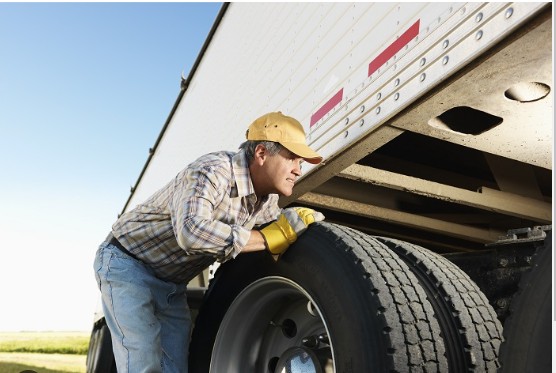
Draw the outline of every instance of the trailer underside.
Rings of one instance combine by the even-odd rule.
[[[299,182],[292,196],[281,201],[282,205],[303,204],[324,211],[328,221],[350,226],[370,234],[389,236],[416,243],[441,253],[483,250],[486,243],[494,242],[510,229],[552,224],[552,130],[553,126],[552,57],[552,20],[550,7],[501,43],[344,152],[327,161],[326,166],[317,169]]]

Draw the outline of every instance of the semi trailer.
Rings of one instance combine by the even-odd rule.
[[[188,285],[188,300],[195,319],[190,348],[190,371],[218,373],[281,372],[550,372],[552,364],[552,152],[553,142],[552,3],[381,3],[224,3],[193,67],[181,81],[181,90],[128,198],[120,212],[131,210],[203,153],[221,150],[236,150],[252,120],[267,112],[280,111],[303,123],[309,145],[325,157],[320,165],[305,164],[292,196],[280,200],[281,207],[304,206],[321,211],[327,219],[310,227],[277,262],[266,252],[239,255],[236,259],[211,267]],[[115,372],[109,333],[101,313],[95,316],[87,362],[89,372]]]

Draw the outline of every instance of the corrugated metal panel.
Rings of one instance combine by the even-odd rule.
[[[366,134],[372,127],[353,127],[349,134],[345,130],[342,120],[357,108],[346,103],[357,97],[357,102],[366,102],[379,90],[390,85],[397,74],[418,61],[422,53],[442,41],[442,33],[427,39],[437,29],[443,27],[452,32],[451,19],[457,27],[459,19],[468,17],[460,11],[465,4],[437,3],[233,3],[229,7],[161,141],[131,199],[128,208],[143,200],[170,179],[187,164],[204,153],[223,149],[234,150],[244,139],[245,130],[252,120],[266,112],[280,110],[299,119],[310,134],[310,139],[326,157],[330,157]],[[419,36],[411,40],[379,70],[368,78],[369,63],[415,23],[419,21]],[[410,102],[411,97],[397,103],[384,104],[380,117],[372,118],[365,112],[367,124],[378,125]],[[341,100],[312,127],[310,118],[338,92]],[[468,13],[485,5],[466,5]],[[353,120],[359,120],[362,114],[353,114]],[[411,57],[402,57],[411,51],[415,51]],[[366,95],[358,95],[366,87]],[[385,90],[388,95],[393,96],[393,92]],[[504,5],[492,5],[497,9]]]

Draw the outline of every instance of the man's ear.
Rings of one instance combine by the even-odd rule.
[[[267,156],[268,156],[268,152],[265,146],[261,144],[258,144],[255,149],[254,154],[254,160],[256,164],[260,165],[264,164],[265,161]]]

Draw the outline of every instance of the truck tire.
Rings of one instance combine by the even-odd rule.
[[[525,273],[520,282],[518,291],[510,306],[510,315],[505,323],[504,330],[505,340],[502,344],[500,353],[501,367],[500,372],[507,373],[536,372],[540,373],[551,372],[552,366],[552,321],[551,317],[552,311],[552,252],[551,243],[548,238],[548,244],[533,256],[533,265],[529,272]]]
[[[478,286],[457,266],[441,256],[422,247],[398,240],[381,237],[376,237],[406,262],[420,282],[426,293],[432,305],[440,324],[445,344],[450,372],[496,372],[499,366],[498,353],[502,338],[502,327],[493,308]]]
[[[117,371],[112,349],[111,334],[103,317],[95,325],[91,334],[88,351],[86,359],[87,373],[117,373]]]
[[[276,263],[267,252],[243,254],[219,267],[208,289],[193,330],[189,359],[191,373],[221,372],[234,373],[255,372],[278,373],[288,366],[287,371],[352,373],[397,371],[446,372],[447,368],[444,343],[440,335],[440,329],[433,310],[417,280],[405,263],[378,241],[369,236],[351,229],[327,223],[314,223]]]

